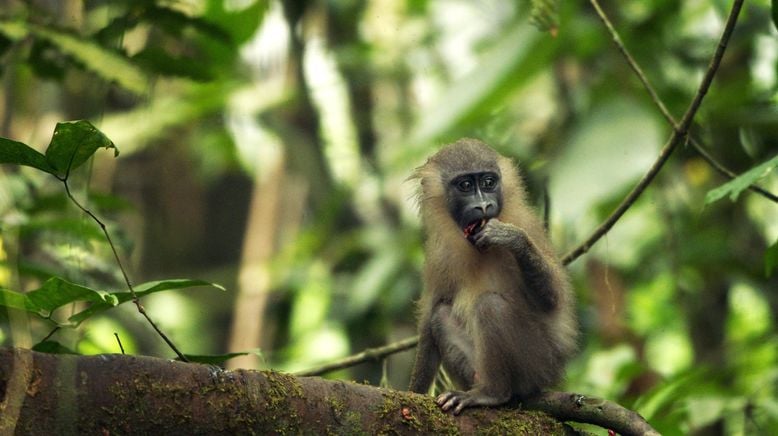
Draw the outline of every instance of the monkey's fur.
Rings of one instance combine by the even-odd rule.
[[[541,222],[528,206],[524,189],[518,170],[509,159],[500,155],[480,140],[462,139],[443,148],[417,169],[412,178],[420,179],[419,203],[423,226],[426,234],[424,280],[425,290],[419,302],[419,343],[410,386],[412,392],[427,393],[441,363],[461,391],[445,392],[436,401],[445,410],[453,409],[456,415],[465,407],[499,405],[514,397],[528,398],[557,383],[562,376],[566,362],[576,349],[577,326],[574,314],[574,298],[565,272],[554,253]],[[458,192],[473,187],[473,183],[451,188],[459,176],[485,173],[498,175],[498,192],[474,189],[477,193],[495,199],[498,212],[470,235],[474,223],[464,228],[458,211],[452,208],[452,197],[472,195]],[[477,184],[484,176],[474,176]]]

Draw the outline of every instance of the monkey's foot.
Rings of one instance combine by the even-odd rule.
[[[493,406],[502,404],[508,401],[509,397],[504,399],[482,393],[475,390],[465,392],[461,391],[451,391],[443,393],[437,397],[436,402],[444,412],[453,409],[454,415],[458,415],[465,407],[482,406]]]

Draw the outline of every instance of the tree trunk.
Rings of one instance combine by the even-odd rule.
[[[504,434],[564,434],[569,428],[544,413],[505,409],[468,409],[458,418],[441,412],[431,397],[316,377],[297,377],[281,373],[244,370],[228,371],[208,366],[140,356],[108,355],[86,356],[44,354],[17,348],[2,348],[0,352],[0,434],[89,434],[98,435],[121,434],[209,435],[226,434],[427,434],[487,433]]]

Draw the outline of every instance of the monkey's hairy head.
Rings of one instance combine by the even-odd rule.
[[[501,156],[489,146],[480,140],[468,138],[463,138],[453,143],[445,146],[428,159],[427,165],[434,165],[440,172],[440,176],[443,184],[461,174],[479,171],[493,171],[499,173],[498,160]]]
[[[451,235],[460,234],[472,242],[472,237],[482,230],[488,220],[500,216],[506,208],[517,201],[523,202],[523,191],[518,173],[511,160],[502,156],[485,143],[476,139],[464,138],[445,146],[428,159],[426,163],[417,169],[412,178],[420,179],[420,189],[418,197],[423,222],[428,234],[433,233]]]

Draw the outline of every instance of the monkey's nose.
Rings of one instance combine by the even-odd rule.
[[[489,211],[489,209],[493,207],[493,205],[489,202],[483,202],[475,206],[475,209],[485,214]]]

